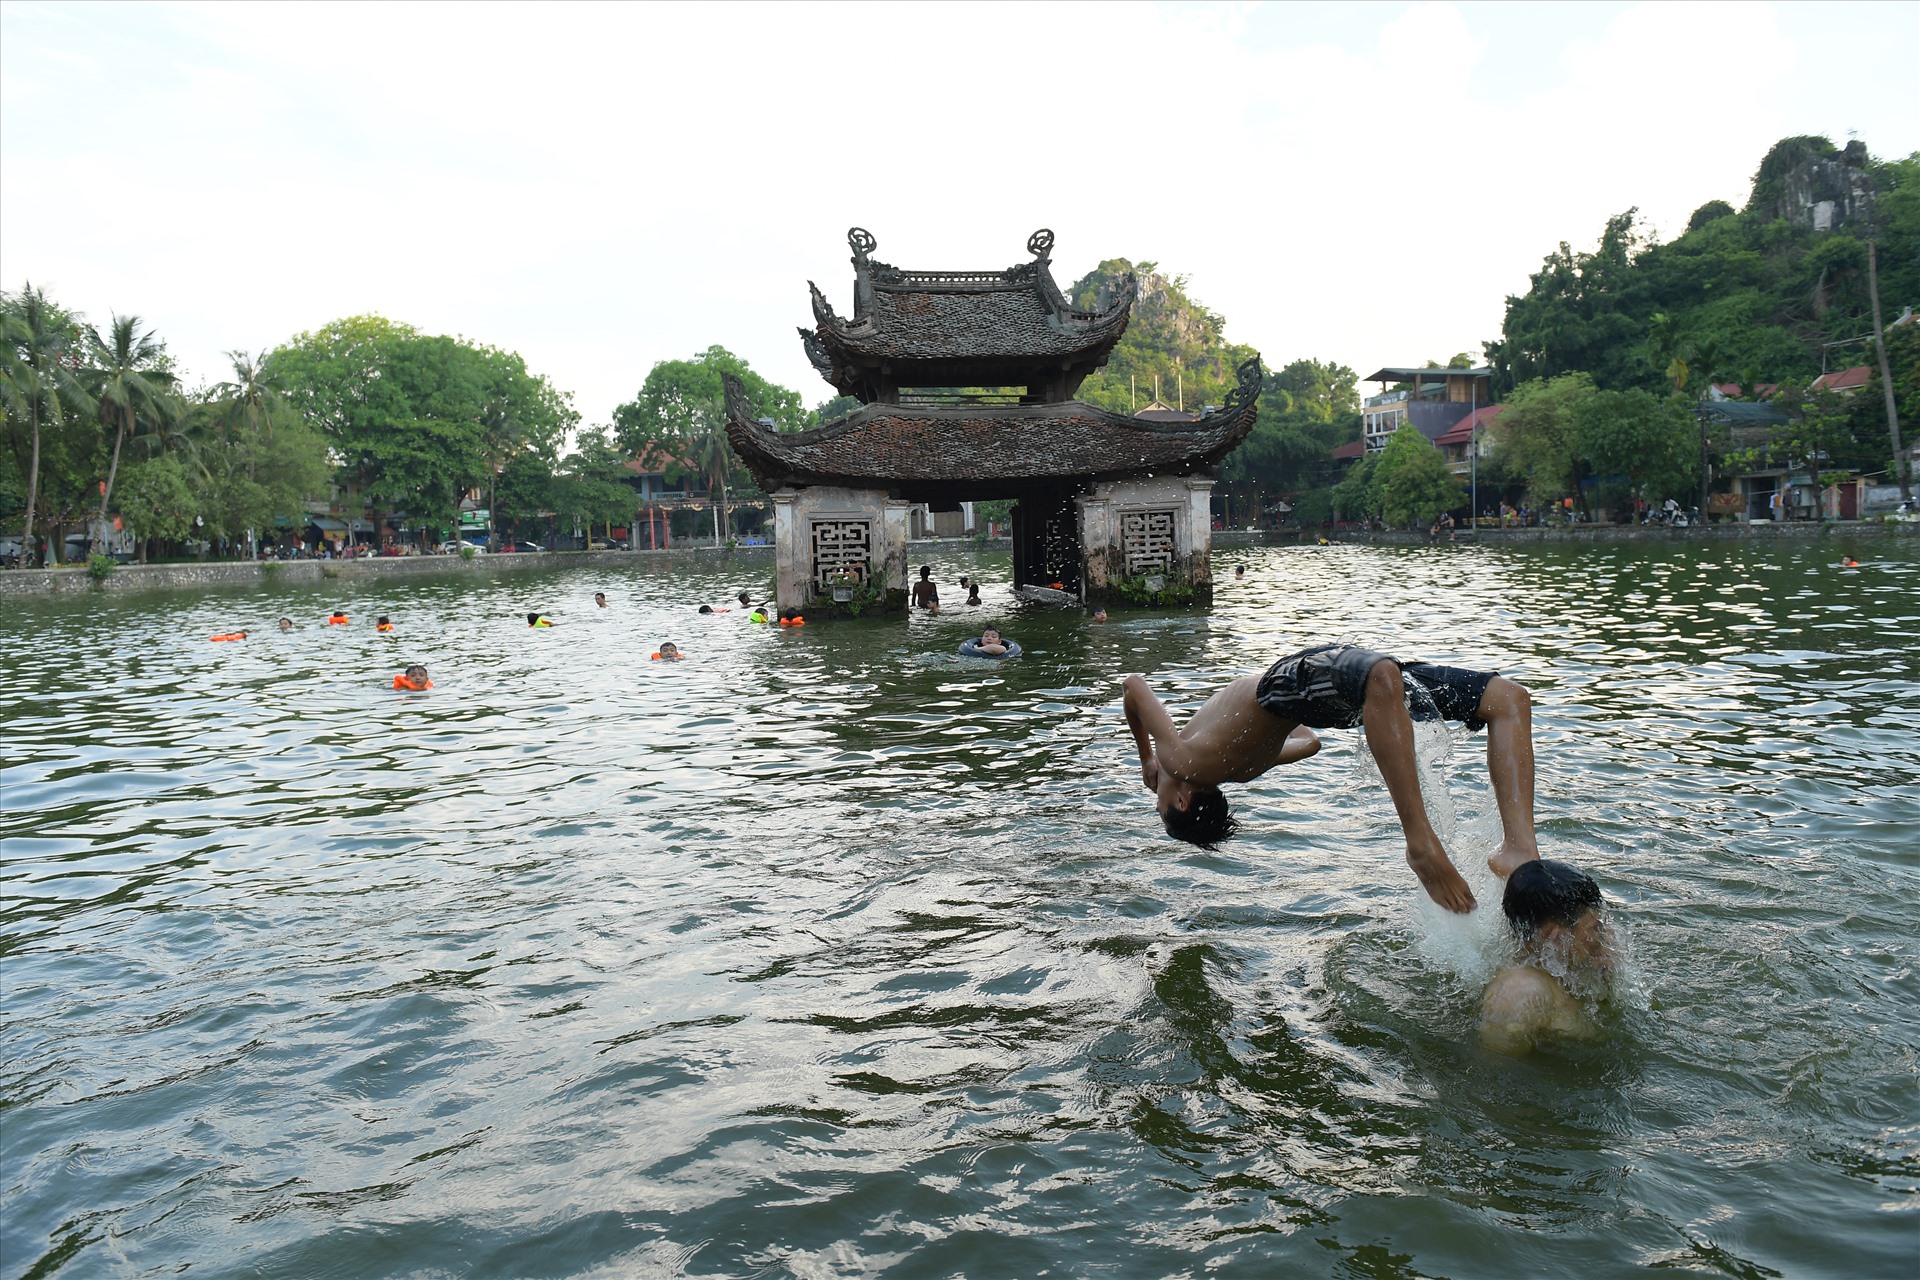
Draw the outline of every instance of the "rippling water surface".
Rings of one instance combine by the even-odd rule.
[[[1848,547],[1868,563],[1840,572],[1834,546],[1646,544],[1581,550],[1262,548],[1204,617],[1021,611],[990,587],[982,610],[781,630],[693,609],[769,583],[767,566],[694,559],[338,587],[9,602],[0,644],[5,846],[0,883],[0,1272],[7,1276],[1206,1276],[1911,1275],[1920,1242],[1920,977],[1920,547]],[[1184,715],[1224,680],[1302,644],[1330,638],[1506,672],[1535,690],[1542,846],[1600,878],[1633,956],[1601,1047],[1510,1061],[1478,1048],[1478,993],[1503,952],[1496,906],[1459,921],[1426,904],[1353,735],[1239,793],[1244,835],[1211,854],[1161,836],[1123,729],[1118,677],[1143,670]],[[1453,740],[1437,811],[1483,905],[1498,897],[1481,860],[1498,841],[1477,739]],[[1027,650],[999,666],[953,657],[956,642],[992,617]],[[930,551],[937,578],[1008,576],[1004,555]],[[430,666],[433,693],[395,694],[389,677],[413,660]],[[659,640],[676,639],[687,662],[649,661]]]

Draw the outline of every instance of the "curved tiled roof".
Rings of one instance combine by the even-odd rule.
[[[728,439],[764,489],[825,484],[884,489],[912,499],[1002,495],[1036,485],[1194,472],[1218,462],[1247,436],[1256,418],[1261,368],[1257,357],[1240,368],[1238,385],[1221,410],[1191,423],[1154,423],[1116,414],[1076,401],[1044,405],[974,406],[867,405],[826,426],[797,433],[778,433],[758,424],[739,381],[727,377]]]
[[[809,281],[815,329],[800,331],[811,363],[839,390],[868,400],[893,398],[885,389],[902,385],[1026,385],[1049,370],[1078,372],[1064,384],[1067,395],[1087,373],[1101,366],[1126,330],[1137,285],[1130,274],[1108,306],[1094,312],[1073,309],[1050,273],[1051,231],[1037,231],[1027,244],[1035,260],[999,271],[908,271],[870,258],[876,242],[869,233],[855,227],[848,236],[855,270],[854,315],[839,317],[816,285]]]
[[[1125,332],[1135,289],[1131,280],[1112,306],[1100,313],[1056,312],[1037,283],[1038,271],[1028,267],[1023,280],[984,287],[926,287],[917,285],[917,277],[900,272],[906,284],[873,282],[872,301],[865,316],[848,321],[837,316],[818,289],[810,283],[818,338],[829,349],[837,347],[856,360],[1025,360],[1082,355],[1091,358],[1098,348],[1109,350]],[[1022,271],[1017,268],[1002,275],[1013,276]]]

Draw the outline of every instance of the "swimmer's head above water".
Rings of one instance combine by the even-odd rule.
[[[1607,970],[1613,963],[1612,949],[1601,911],[1605,901],[1598,885],[1591,877],[1564,862],[1541,859],[1522,863],[1508,878],[1501,906],[1512,930],[1526,951],[1554,951],[1569,965]]]

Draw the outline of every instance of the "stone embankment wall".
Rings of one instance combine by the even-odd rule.
[[[478,556],[374,557],[350,560],[220,561],[157,565],[122,564],[102,579],[94,580],[85,567],[0,571],[0,597],[95,590],[114,592],[231,586],[248,587],[316,584],[329,581],[356,582],[453,574],[505,574],[544,568],[585,566],[620,567],[679,557],[709,557],[725,553],[743,562],[771,561],[770,547],[742,547],[730,552],[693,548],[656,552],[566,552]]]

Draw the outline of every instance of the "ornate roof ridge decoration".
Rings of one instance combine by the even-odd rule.
[[[990,406],[867,404],[823,426],[797,432],[778,432],[758,423],[742,382],[725,374],[728,440],[763,488],[828,484],[860,488],[885,487],[914,501],[934,496],[1004,496],[1023,487],[1202,472],[1216,464],[1244,440],[1256,420],[1263,367],[1257,355],[1239,366],[1236,386],[1219,409],[1194,422],[1151,422],[1076,402]]]

